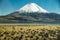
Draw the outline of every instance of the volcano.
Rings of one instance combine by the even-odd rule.
[[[29,3],[27,4],[19,9],[19,10],[16,11],[4,16],[0,16],[0,23],[20,23],[31,22],[29,23],[34,22],[60,22],[60,14],[55,13],[51,13],[46,10],[43,8],[39,6],[35,3]]]
[[[35,3],[30,3],[28,4],[27,4],[21,8],[20,7],[19,12],[23,12],[23,13],[25,12],[30,13],[35,12],[44,13],[42,12],[47,13],[49,12],[47,11],[41,7],[39,6]]]

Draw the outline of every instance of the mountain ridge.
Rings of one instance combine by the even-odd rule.
[[[60,22],[60,15],[55,13],[48,13],[50,14],[44,13],[23,13],[15,12],[13,13],[12,13],[3,17],[0,17],[1,22],[4,23],[4,22],[11,23],[15,23],[18,22],[16,23],[27,22]],[[17,15],[16,16],[16,14],[17,14]],[[3,19],[4,19],[4,20],[3,21]]]
[[[21,8],[23,8],[17,11],[11,13],[5,16],[0,16],[0,23],[24,23],[24,22],[60,22],[60,14],[57,14],[57,13],[51,13],[47,11],[45,9],[41,9],[41,7],[39,7],[37,4],[34,3],[30,4],[30,6],[33,6],[29,8],[29,7],[27,7],[26,6]],[[37,5],[39,8],[37,8],[35,5]],[[29,10],[29,11],[25,12],[26,10]],[[27,9],[24,9],[24,8],[27,8]],[[22,12],[22,9],[24,9]],[[34,9],[33,11],[32,9]],[[38,9],[36,10],[36,9]],[[29,6],[29,5],[28,5]],[[35,6],[35,7],[34,6]],[[33,7],[33,8],[32,8]],[[31,9],[30,8],[31,8]],[[35,8],[36,8],[36,9]],[[40,10],[39,10],[40,9]],[[21,10],[21,11],[20,10]],[[30,11],[31,10],[31,11]],[[23,11],[24,11],[24,12]],[[30,11],[30,12],[29,11]]]

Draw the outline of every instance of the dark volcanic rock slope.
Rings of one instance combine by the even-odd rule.
[[[5,16],[0,16],[0,24],[1,22],[3,23],[7,22],[5,23],[9,22],[13,23],[16,22],[60,22],[60,14],[52,13],[36,13],[38,12],[32,13],[23,13],[16,12],[9,14]]]

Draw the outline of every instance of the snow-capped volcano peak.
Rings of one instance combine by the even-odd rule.
[[[47,11],[41,7],[34,3],[31,3],[27,4],[23,7],[19,9],[19,12],[25,12],[29,13],[34,12],[44,13],[48,13],[48,11]]]

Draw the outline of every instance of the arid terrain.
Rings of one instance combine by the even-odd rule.
[[[58,24],[46,24],[34,25],[6,25],[0,24],[0,40],[60,40],[60,25]]]

